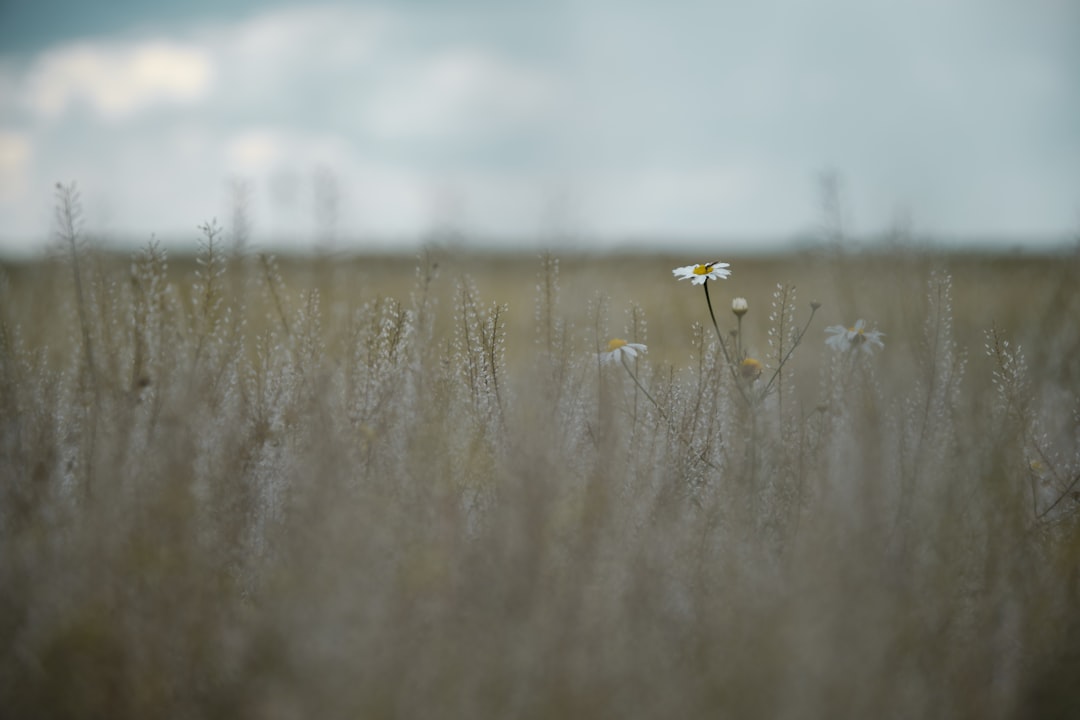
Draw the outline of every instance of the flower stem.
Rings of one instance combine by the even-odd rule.
[[[741,325],[742,327],[742,314],[737,315],[737,327],[735,339],[736,339],[735,355],[737,360],[741,362],[745,359],[744,342],[743,344]]]
[[[711,320],[718,338],[722,347],[724,347],[723,339],[721,331],[719,329],[712,305],[708,288],[708,280],[704,281],[703,285]],[[727,357],[727,352],[725,347],[725,357]]]
[[[746,403],[751,406],[753,405],[752,399],[747,393],[745,389],[739,381],[737,369],[731,358],[716,320],[708,288],[709,283],[707,279],[703,284],[704,289],[711,320],[718,338],[718,340],[736,387]]]
[[[663,418],[667,421],[668,417],[664,410],[656,400],[642,384],[637,377],[628,364],[624,354],[620,354],[620,359],[627,372],[638,388],[651,402]]]

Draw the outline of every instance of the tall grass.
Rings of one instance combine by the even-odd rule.
[[[66,259],[4,268],[0,296],[0,701],[4,717],[1074,717],[1080,634],[1080,334],[1075,259],[1012,264],[911,254],[825,257],[785,264],[732,260],[733,278],[710,284],[720,332],[714,332],[698,289],[675,283],[664,258],[518,259],[424,255],[405,273],[399,261],[355,260],[329,267],[228,252],[217,224],[204,225],[197,265],[173,260],[153,241],[126,264],[94,252],[78,238],[76,196],[59,197]],[[865,317],[886,332],[883,351],[826,348],[824,326]],[[647,355],[624,364],[597,362],[612,335],[650,346]],[[729,366],[749,355],[763,364],[757,378]],[[739,323],[726,308],[734,294],[751,298]]]

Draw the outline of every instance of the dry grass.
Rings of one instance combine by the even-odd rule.
[[[732,377],[698,287],[672,280],[669,269],[696,259],[636,256],[545,258],[431,252],[424,257],[276,261],[205,246],[198,261],[169,259],[154,246],[129,259],[96,254],[78,243],[73,228],[67,260],[4,267],[0,298],[0,697],[5,717],[65,717],[1068,717],[1077,713],[1080,441],[1080,301],[1076,258],[947,257],[920,252],[731,259],[734,277],[711,286],[721,332],[735,328],[731,297],[749,298],[740,345],[766,365],[754,384]],[[824,345],[824,327],[860,317],[887,333],[881,353],[835,352]],[[649,344],[646,359],[599,367],[596,353],[612,335]],[[810,316],[810,301],[823,304],[767,394],[762,392]]]

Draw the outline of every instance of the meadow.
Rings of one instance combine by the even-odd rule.
[[[1080,356],[1080,256],[946,254],[893,243],[870,253],[830,245],[782,256],[746,256],[717,247],[715,256],[477,253],[434,246],[416,256],[279,258],[231,249],[226,231],[207,224],[197,258],[171,257],[153,241],[130,257],[93,249],[61,209],[57,252],[48,260],[3,265],[0,275],[0,703],[5,718],[214,718],[1075,717],[1080,708]],[[714,260],[729,262],[732,276],[698,285],[674,279],[673,268]],[[648,347],[634,358],[609,343],[615,338]]]

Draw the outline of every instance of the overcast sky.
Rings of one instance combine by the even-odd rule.
[[[455,228],[467,238],[502,238],[508,244],[555,232],[594,238],[598,248],[635,243],[648,249],[676,242],[787,242],[813,232],[821,220],[818,177],[827,170],[842,178],[844,221],[854,234],[875,235],[901,219],[923,235],[964,240],[1004,239],[1011,244],[1072,239],[1080,232],[1080,3],[1073,0],[764,0],[760,2],[593,0],[524,3],[481,0],[309,3],[0,0],[0,251],[40,246],[50,239],[54,182],[78,181],[91,233],[140,243],[152,235],[178,243],[194,241],[196,225],[216,215],[228,228],[236,198],[245,198],[253,244],[291,236],[304,248],[319,242],[385,247],[415,242],[436,228]]]

